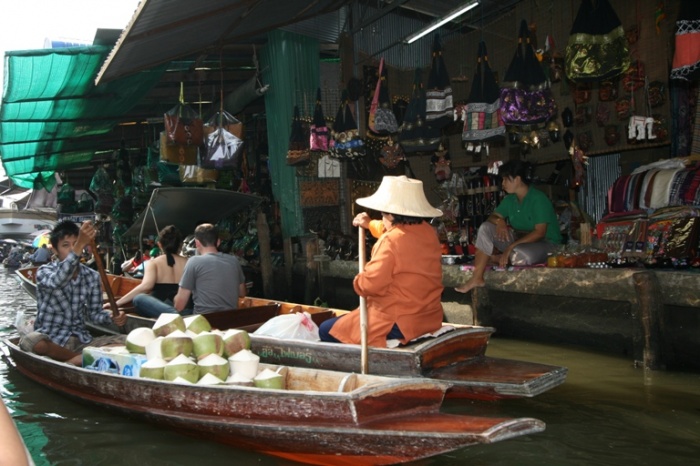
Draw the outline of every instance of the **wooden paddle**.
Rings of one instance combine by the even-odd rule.
[[[368,336],[368,314],[366,301],[365,297],[360,296],[360,310],[361,344],[361,374],[368,374],[368,344],[367,340]],[[358,230],[358,253],[359,273],[363,272],[365,265],[366,258],[365,257],[365,231],[363,227],[359,225]]]
[[[90,244],[95,262],[108,298],[112,312],[116,315],[117,311],[120,313],[124,311],[119,311],[113,291],[105,270],[101,257],[98,253],[98,250],[94,238],[92,238]]]

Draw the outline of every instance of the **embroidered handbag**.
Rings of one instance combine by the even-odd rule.
[[[356,123],[351,111],[347,92],[343,91],[341,98],[341,104],[337,113],[331,134],[333,138],[329,152],[330,156],[337,159],[355,159],[364,157],[366,153],[364,145],[364,141],[360,138]]]
[[[439,39],[439,35],[435,33],[432,55],[432,62],[426,90],[426,121],[430,123],[434,128],[443,128],[453,122],[453,101],[452,90],[449,78],[442,54],[442,47]]]
[[[368,127],[371,132],[378,134],[390,134],[398,131],[398,126],[396,118],[390,106],[386,70],[384,67],[384,58],[381,58],[378,73],[378,77],[370,109]]]
[[[485,42],[481,41],[478,47],[477,64],[470,94],[466,104],[462,111],[462,119],[464,123],[462,135],[462,141],[486,140],[505,136],[505,125],[500,116],[500,95],[498,86],[488,61]]]
[[[309,139],[305,137],[302,124],[298,106],[295,106],[292,122],[289,142],[289,146],[286,158],[287,165],[295,165],[308,162],[310,157],[310,150],[308,144]]]
[[[530,39],[527,23],[523,19],[521,23],[517,49],[503,80],[512,84],[502,88],[500,92],[501,102],[501,117],[506,124],[515,125],[527,125],[546,122],[556,114],[556,104],[543,71],[535,55]]]
[[[424,152],[433,152],[439,147],[440,141],[440,130],[427,123],[425,119],[426,111],[426,97],[422,82],[421,71],[420,67],[415,69],[414,82],[412,96],[404,116],[404,121],[399,131],[399,141],[405,153]]]
[[[321,91],[320,87],[317,91],[317,95],[313,119],[310,129],[310,150],[313,151],[327,152],[329,149],[330,132],[327,126],[325,117],[323,113],[323,108],[321,102]]]
[[[583,0],[573,23],[565,53],[566,73],[569,79],[576,81],[599,81],[623,74],[629,67],[631,62],[628,41],[618,16],[607,0]]]

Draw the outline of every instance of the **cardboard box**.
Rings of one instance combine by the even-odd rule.
[[[147,360],[145,355],[130,353],[127,352],[125,346],[114,346],[112,347],[85,347],[82,354],[83,358],[82,367],[86,369],[109,373],[135,377],[139,377],[141,367]]]

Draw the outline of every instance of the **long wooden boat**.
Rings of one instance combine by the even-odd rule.
[[[21,373],[46,387],[83,402],[88,402],[148,420],[183,433],[301,462],[335,465],[392,464],[421,459],[477,444],[489,443],[543,431],[545,423],[531,418],[507,419],[448,414],[439,412],[448,385],[428,379],[396,378],[289,367],[284,370],[287,390],[264,389],[229,385],[201,386],[130,377],[84,369],[20,350],[17,337],[5,341],[10,361]],[[275,370],[279,366],[267,366]]]
[[[568,368],[523,361],[489,357],[485,355],[489,340],[495,329],[490,327],[443,324],[445,332],[439,336],[426,338],[398,348],[370,348],[368,354],[369,373],[402,377],[419,377],[448,381],[451,386],[447,393],[447,397],[489,400],[537,396],[563,383],[567,377]],[[251,350],[260,356],[263,362],[276,364],[352,372],[360,369],[361,349],[358,345],[280,339],[251,333]],[[204,315],[218,329],[243,328],[251,332],[275,315],[296,312],[309,312],[317,324],[328,318],[348,311],[249,297],[239,300],[239,309]],[[116,296],[122,296],[140,282],[127,277],[114,277],[112,284]],[[126,331],[141,326],[152,326],[155,320],[129,313]],[[35,286],[27,269],[19,269],[17,273],[26,287]],[[109,328],[92,326],[93,330],[108,333],[118,332],[117,327]]]

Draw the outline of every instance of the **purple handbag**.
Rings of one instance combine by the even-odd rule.
[[[523,19],[520,29],[517,49],[503,80],[510,83],[510,85],[502,88],[500,92],[501,104],[501,116],[504,122],[509,125],[526,125],[546,122],[556,114],[557,108],[546,77],[535,55],[530,39],[527,24]]]

